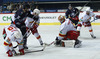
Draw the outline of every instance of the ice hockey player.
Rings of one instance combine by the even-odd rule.
[[[79,17],[79,10],[78,9],[71,6],[71,4],[69,4],[69,6],[65,14],[66,16],[66,20],[68,18],[72,21],[74,25],[78,24],[79,19],[78,15]],[[77,28],[77,27],[76,26],[76,28]]]
[[[12,42],[16,42],[18,45],[19,51],[21,55],[24,55],[24,52],[22,40],[22,35],[19,29],[13,24],[6,26],[3,30],[4,44],[4,46],[7,52],[6,52],[8,55],[8,57],[13,57],[11,56],[16,55],[16,51],[14,50]]]
[[[28,49],[26,42],[27,44],[27,36],[25,35],[26,31],[25,21],[26,17],[31,17],[32,19],[33,16],[29,10],[30,9],[30,5],[28,4],[24,4],[22,9],[18,9],[20,10],[16,11],[15,16],[15,20],[12,22],[21,30],[24,40],[23,39],[24,42],[23,47],[25,48],[23,49]]]
[[[40,21],[39,17],[40,11],[39,9],[34,9],[33,13],[34,17],[33,18],[27,17],[25,21],[25,23],[28,31],[29,27],[31,31],[34,36],[39,40],[41,46],[42,44],[43,46],[43,42],[40,35],[39,34],[37,29],[39,25]]]
[[[75,41],[74,44],[75,42],[74,47],[76,48],[80,47],[81,43],[80,39],[79,41],[78,38],[79,34],[76,29],[75,27],[74,29],[74,26],[70,20],[69,19],[65,19],[65,16],[60,15],[58,18],[58,19],[60,22],[61,23],[59,35],[60,36],[56,37],[56,40],[55,45],[58,46],[65,46],[64,42],[61,40],[74,40]]]
[[[91,37],[95,39],[96,37],[95,35],[94,37],[93,30],[91,24],[90,20],[91,22],[91,18],[92,16],[95,20],[96,18],[95,14],[91,11],[90,12],[90,8],[87,8],[86,11],[85,10],[82,14],[82,18],[81,16],[80,20],[78,24],[77,31],[81,32],[80,31],[83,24],[85,27],[88,27]]]

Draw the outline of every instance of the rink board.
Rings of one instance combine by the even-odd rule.
[[[58,20],[58,16],[61,15],[65,15],[65,13],[63,12],[58,12],[54,13],[52,12],[50,13],[40,13],[40,25],[60,25],[59,21]],[[8,14],[0,14],[0,25],[9,25],[10,24],[13,19],[14,21],[14,14],[12,13],[13,14],[6,13]],[[100,25],[100,19],[99,19],[94,22],[92,22],[92,25]],[[93,12],[97,15],[100,15],[100,12]],[[80,18],[82,13],[80,13],[79,18]]]

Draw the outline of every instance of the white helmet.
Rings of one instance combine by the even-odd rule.
[[[90,11],[90,8],[87,8],[86,11]]]
[[[37,15],[41,14],[40,13],[40,10],[38,9],[34,9],[33,13]]]
[[[15,35],[13,36],[17,38],[15,39],[21,38],[21,33],[19,31],[15,31],[13,35]]]

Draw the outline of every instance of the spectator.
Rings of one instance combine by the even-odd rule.
[[[35,9],[35,5],[33,0],[30,5],[32,11],[33,10]]]

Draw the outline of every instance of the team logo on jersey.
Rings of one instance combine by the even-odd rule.
[[[59,32],[62,33],[62,30]]]

